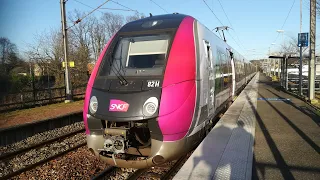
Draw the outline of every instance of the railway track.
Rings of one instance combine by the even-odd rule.
[[[2,173],[0,173],[0,179],[7,179],[15,176],[23,172],[27,171],[45,163],[49,161],[57,158],[86,145],[85,138],[82,138],[80,134],[84,132],[84,129],[80,129],[48,140],[23,148],[19,149],[19,150],[3,154],[0,157],[1,166],[0,166]],[[15,158],[19,158],[25,155],[32,154],[32,152],[36,151],[36,154],[44,158],[39,158],[38,160],[23,166],[17,169],[13,166],[12,168],[6,169],[7,173],[5,175],[3,169],[9,165],[14,164]],[[54,148],[59,148],[59,143],[63,144],[63,150],[59,151]],[[49,151],[55,152],[50,155],[45,154]],[[77,143],[72,144],[68,144],[69,141],[74,141]],[[32,156],[31,157],[27,157],[27,159],[36,158]],[[79,144],[79,139],[82,140]],[[75,137],[76,141],[72,139]],[[66,145],[69,148],[65,148]],[[44,153],[42,156],[41,153]]]
[[[165,180],[172,179],[172,178],[175,174],[181,167],[183,164],[191,154],[192,153],[187,153],[189,154],[185,155],[177,160],[175,160],[171,162],[165,163],[164,165],[160,166],[143,169],[140,169],[136,171],[127,178],[128,180],[147,179],[156,179]]]
[[[135,172],[128,173],[127,169],[111,166],[107,168],[103,171],[91,179],[92,180],[96,180],[117,179],[125,179],[129,180],[146,179],[158,179],[163,180],[172,179],[176,172],[180,169],[183,164],[192,153],[193,152],[191,152],[177,160],[172,161],[159,166],[144,169],[140,169],[133,171]],[[121,174],[130,174],[126,177],[122,176],[123,177],[119,177],[120,175]]]
[[[91,178],[93,179],[90,180],[102,180],[106,179],[107,176],[112,174],[118,167],[112,166],[111,166],[107,168],[101,172],[97,175]]]
[[[37,148],[50,143],[63,139],[69,137],[78,133],[84,132],[85,131],[84,129],[80,129],[69,133],[63,134],[65,135],[60,136],[47,140],[40,143],[34,144],[27,147],[22,148],[15,151],[10,152],[6,153],[0,155],[0,161],[2,161],[13,156],[15,156],[19,154],[21,154],[28,151],[29,150]]]
[[[10,127],[2,128],[0,128],[0,146],[7,146],[24,140],[30,137],[40,133],[45,132],[73,124],[82,121],[82,111],[72,113],[48,119],[41,120],[28,123],[21,124]]]

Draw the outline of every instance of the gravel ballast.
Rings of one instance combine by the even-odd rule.
[[[58,158],[54,160],[48,162],[36,168],[29,171],[23,173],[13,178],[14,179],[59,179],[63,180],[68,179],[91,179],[95,175],[104,170],[108,165],[96,157],[85,147],[81,147],[75,151],[68,153],[64,156]]]
[[[10,173],[26,167],[42,160],[44,160],[59,153],[63,152],[67,150],[80,144],[82,144],[86,142],[85,134],[83,133],[79,133],[77,134],[60,141],[57,141],[51,144],[48,144],[39,148],[33,149],[31,150],[9,159],[5,159],[0,161],[0,177],[2,177]]]
[[[73,132],[77,130],[84,129],[84,125],[83,122],[77,122],[77,123],[52,130],[37,134],[19,142],[5,146],[1,146],[0,149],[0,155],[10,153],[8,152],[13,152],[23,148],[29,147],[29,146],[37,144],[44,141],[49,140],[54,138],[59,137],[67,133]]]

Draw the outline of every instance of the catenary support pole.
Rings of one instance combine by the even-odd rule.
[[[278,65],[278,71],[277,75],[279,80],[280,80],[280,75],[281,77],[280,73],[281,69],[281,59],[278,59],[277,63]]]
[[[284,60],[285,58],[285,90],[288,90],[288,58],[285,54]]]
[[[309,54],[310,52],[310,58],[308,75],[309,83],[309,99],[310,101],[314,100],[315,96],[315,52],[316,28],[316,0],[310,0],[310,49]]]
[[[276,69],[275,71],[276,67],[276,59],[273,59],[273,76],[276,76]]]
[[[303,59],[302,54],[302,46],[299,47],[300,51],[299,67],[299,95],[303,95],[302,86],[303,82],[302,77],[302,70],[303,62],[302,64]],[[300,0],[300,33],[302,33],[302,0]]]
[[[300,52],[299,67],[299,95],[303,95],[302,86],[303,82],[302,73],[302,65],[303,67],[302,59],[303,61],[302,54],[302,47],[298,47],[300,48]]]
[[[282,64],[281,71],[281,83],[283,84],[281,84],[283,88],[285,88],[284,81],[284,66],[285,68],[284,62],[284,58],[282,58],[281,61],[281,66]]]
[[[68,68],[68,43],[67,34],[66,19],[65,0],[60,0],[61,15],[62,31],[63,36],[64,52],[65,71],[65,77],[66,93],[66,97],[65,102],[67,103],[72,101],[71,85],[70,80]]]

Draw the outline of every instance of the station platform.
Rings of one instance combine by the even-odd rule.
[[[196,149],[173,179],[320,179],[320,152],[319,148],[320,144],[320,116],[305,103],[298,99],[279,90],[277,83],[272,81],[262,73],[257,73],[256,75],[245,88],[212,130]]]
[[[256,129],[255,143],[254,150],[253,179],[320,179],[320,116],[303,101],[279,90],[279,83],[271,83],[271,79],[261,74],[260,75],[258,96],[261,100],[257,100]],[[275,100],[267,100],[267,98],[275,98]],[[289,99],[280,101],[276,99]]]

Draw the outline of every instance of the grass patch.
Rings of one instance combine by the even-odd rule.
[[[81,101],[77,101],[69,103],[59,103],[42,106],[33,108],[18,110],[13,111],[4,113],[3,112],[0,116],[0,120],[5,120],[18,116],[23,116],[25,117],[38,115],[41,116],[41,114],[48,113],[48,112],[57,110],[62,109],[66,110],[67,109],[74,108],[75,106],[78,107],[82,106],[84,102],[84,100],[79,100]]]

